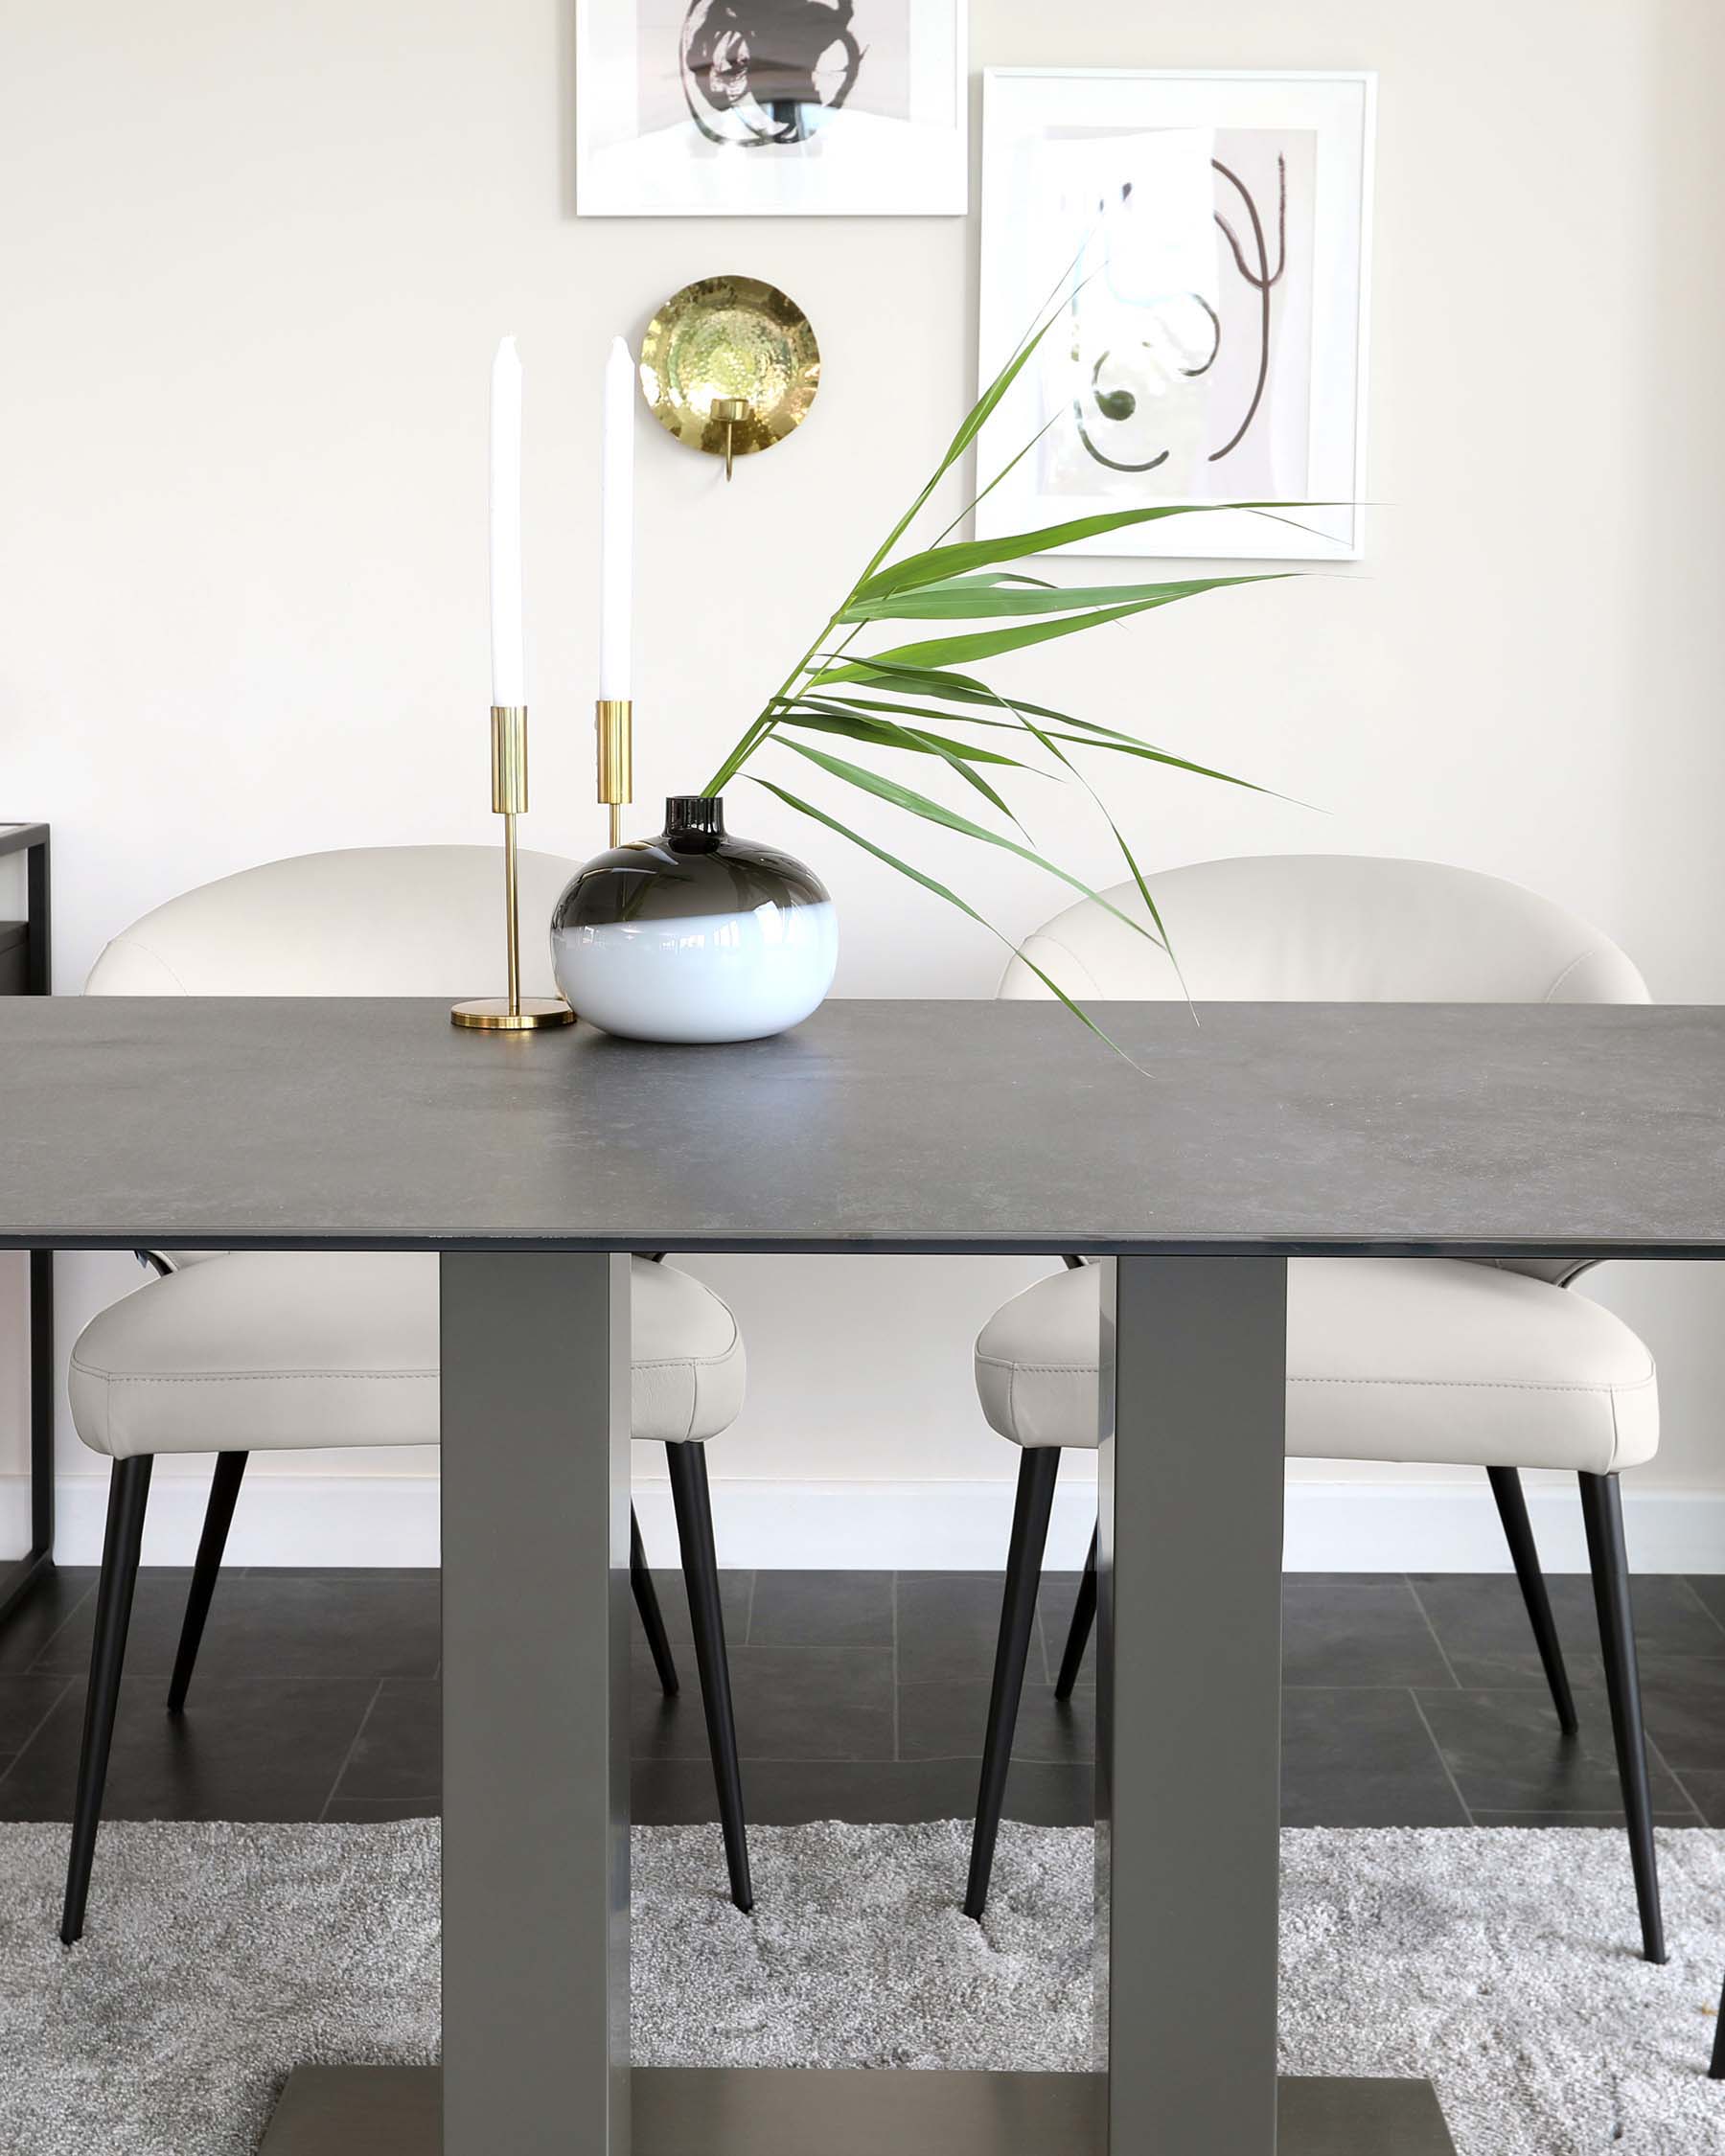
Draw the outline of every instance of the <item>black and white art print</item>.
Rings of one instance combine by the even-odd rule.
[[[1358,75],[999,70],[985,77],[981,374],[986,384],[1035,322],[1051,313],[1051,327],[981,436],[980,486],[1035,444],[978,509],[979,538],[1158,502],[1308,504],[1279,520],[1228,511],[1132,528],[1079,546],[1101,555],[1340,560],[1359,555],[1365,470],[1365,369],[1372,128],[1372,78]]]
[[[969,206],[964,0],[584,0],[577,12],[577,211],[585,216],[963,215]]]

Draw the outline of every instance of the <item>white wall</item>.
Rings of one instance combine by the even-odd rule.
[[[784,285],[817,325],[826,378],[811,424],[735,481],[642,423],[643,591],[637,765],[641,799],[698,786],[936,456],[975,383],[976,220],[588,222],[572,218],[570,0],[167,0],[151,9],[90,0],[82,8],[8,8],[0,125],[0,813],[55,822],[58,988],[73,992],[106,936],[166,895],[264,857],[350,842],[494,837],[486,804],[485,446],[487,364],[497,334],[517,333],[528,366],[527,546],[537,846],[585,855],[602,840],[590,778],[597,386],[605,345],[692,276],[739,268]],[[1160,740],[1321,805],[1319,814],[1131,768],[1108,773],[1138,847],[1155,864],[1280,847],[1431,855],[1520,879],[1592,915],[1635,952],[1663,998],[1725,996],[1720,654],[1720,142],[1709,103],[1725,46],[1713,0],[1216,0],[1192,11],[975,0],[974,63],[1373,66],[1381,73],[1368,551],[1359,569],[1226,595],[1018,662],[1025,692],[1149,726]],[[835,1519],[853,1554],[979,1562],[998,1546],[1011,1459],[975,1416],[967,1347],[979,1319],[1033,1265],[866,1260],[702,1262],[748,1327],[754,1393],[714,1468],[730,1483],[802,1485],[794,1506],[726,1486],[733,1548],[807,1563]],[[1648,1334],[1664,1370],[1669,1436],[1649,1485],[1689,1563],[1725,1554],[1718,1506],[1675,1494],[1725,1490],[1725,1282],[1709,1273],[1616,1267],[1597,1289]],[[842,995],[988,995],[1000,960],[988,936],[744,788],[731,820],[814,858],[843,909]],[[1322,1492],[1297,1499],[1308,1553],[1368,1565],[1466,1558],[1455,1499],[1380,1505]],[[249,1508],[250,1555],[314,1554],[341,1531],[325,1481]],[[1059,891],[1000,856],[944,862],[1012,935],[1055,908]],[[375,1558],[420,1548],[428,1492],[365,1483],[341,1520]],[[1097,880],[1113,879],[1106,835],[1075,806],[1050,801],[1036,829]],[[68,1327],[136,1277],[123,1259],[63,1262]],[[68,1492],[68,1548],[87,1548],[95,1491]],[[0,1384],[17,1464],[15,1352]],[[278,1465],[283,1479],[329,1474],[329,1458]]]

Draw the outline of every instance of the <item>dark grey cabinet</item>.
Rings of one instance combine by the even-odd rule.
[[[54,1530],[54,1369],[53,1253],[46,1250],[31,1250],[29,1257],[31,1395],[30,1412],[31,1510],[30,1547],[20,1559],[0,1558],[0,1623],[52,1570]],[[49,827],[38,823],[0,823],[0,856],[24,855],[26,864],[24,919],[0,919],[0,996],[48,996],[51,992],[51,885]]]
[[[29,923],[0,920],[0,995],[20,995],[27,992],[28,969]]]

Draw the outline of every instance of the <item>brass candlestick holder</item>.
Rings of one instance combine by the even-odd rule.
[[[600,699],[596,704],[597,768],[597,799],[609,808],[610,828],[609,842],[613,849],[622,843],[621,809],[632,800],[632,700]]]
[[[506,914],[507,997],[460,1002],[451,1008],[451,1022],[462,1027],[516,1033],[572,1023],[576,1013],[560,998],[522,998],[520,991],[517,818],[528,809],[527,715],[526,706],[492,706],[492,789],[494,812],[503,815]]]

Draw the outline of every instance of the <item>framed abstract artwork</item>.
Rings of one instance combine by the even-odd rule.
[[[577,8],[576,209],[580,216],[964,215],[969,208],[966,0],[581,0]]]
[[[1363,547],[1368,311],[1375,78],[1368,74],[1002,69],[985,74],[979,364],[989,383],[1033,325],[1053,313],[1052,325],[980,435],[979,488],[1024,453],[976,512],[980,539],[1157,502],[1305,504],[1275,517],[1224,509],[1085,540],[1074,550],[1101,555],[1324,560],[1356,559]]]

